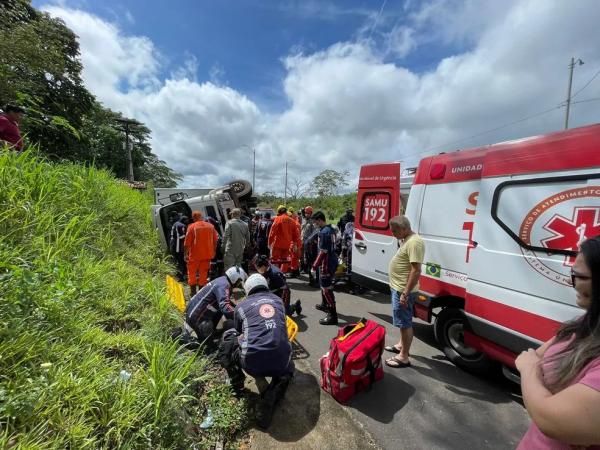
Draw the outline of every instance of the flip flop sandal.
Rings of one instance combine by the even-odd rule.
[[[395,368],[404,368],[411,367],[411,363],[409,362],[406,363],[394,357],[386,360],[385,363],[388,367]]]
[[[389,352],[396,353],[394,354],[398,354],[400,353],[400,349],[395,345],[391,346],[385,346],[384,349],[385,350]]]

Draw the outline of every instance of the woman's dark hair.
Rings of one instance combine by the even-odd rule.
[[[550,359],[556,363],[550,387],[554,391],[564,389],[581,371],[589,362],[600,355],[600,235],[586,240],[580,245],[580,252],[591,272],[591,303],[585,314],[581,317],[566,323],[557,331],[556,342],[561,342],[573,339],[564,350]]]

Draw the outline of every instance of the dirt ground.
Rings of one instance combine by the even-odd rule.
[[[375,449],[379,448],[369,434],[350,415],[346,410],[320,388],[318,375],[312,371],[307,359],[303,359],[301,347],[296,353],[296,374],[293,382],[288,389],[286,396],[276,409],[272,424],[268,430],[263,431],[254,426],[251,431],[250,448],[258,450],[279,449],[309,449],[332,450],[342,448],[346,450],[359,449]],[[252,392],[259,393],[253,380],[249,379],[247,386]]]

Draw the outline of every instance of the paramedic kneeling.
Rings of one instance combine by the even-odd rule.
[[[243,269],[236,267],[231,267],[226,272],[224,276],[214,279],[205,286],[196,294],[192,298],[188,303],[186,307],[184,328],[190,334],[194,332],[199,342],[205,343],[204,351],[208,354],[214,350],[212,337],[221,318],[224,316],[228,319],[233,319],[234,307],[231,300],[232,288],[242,286],[247,277]]]
[[[257,418],[260,426],[266,428],[270,425],[275,405],[284,396],[294,371],[291,345],[288,340],[285,311],[281,299],[269,291],[266,279],[261,274],[252,274],[243,286],[248,297],[235,307],[233,328],[226,331],[223,335],[219,351],[219,363],[226,369],[233,389],[239,396],[243,391],[245,377],[244,371],[255,378],[272,377],[268,387],[261,395],[261,400],[257,408]]]
[[[401,241],[401,245],[389,264],[389,283],[391,292],[393,325],[400,328],[401,338],[397,344],[384,347],[388,351],[399,355],[386,360],[386,365],[396,368],[410,367],[409,352],[413,337],[412,321],[414,304],[418,294],[419,287],[418,282],[424,255],[424,243],[420,236],[412,231],[409,220],[404,216],[400,215],[392,218],[389,223],[393,236]]]

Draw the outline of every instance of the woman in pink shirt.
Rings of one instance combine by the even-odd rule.
[[[583,448],[600,449],[600,235],[582,242],[571,272],[573,286],[576,292],[577,305],[586,311],[582,317],[564,324],[553,338],[536,350],[530,349],[517,358],[516,365],[521,375],[521,384],[524,402],[532,421],[528,430],[517,449],[579,449]]]

